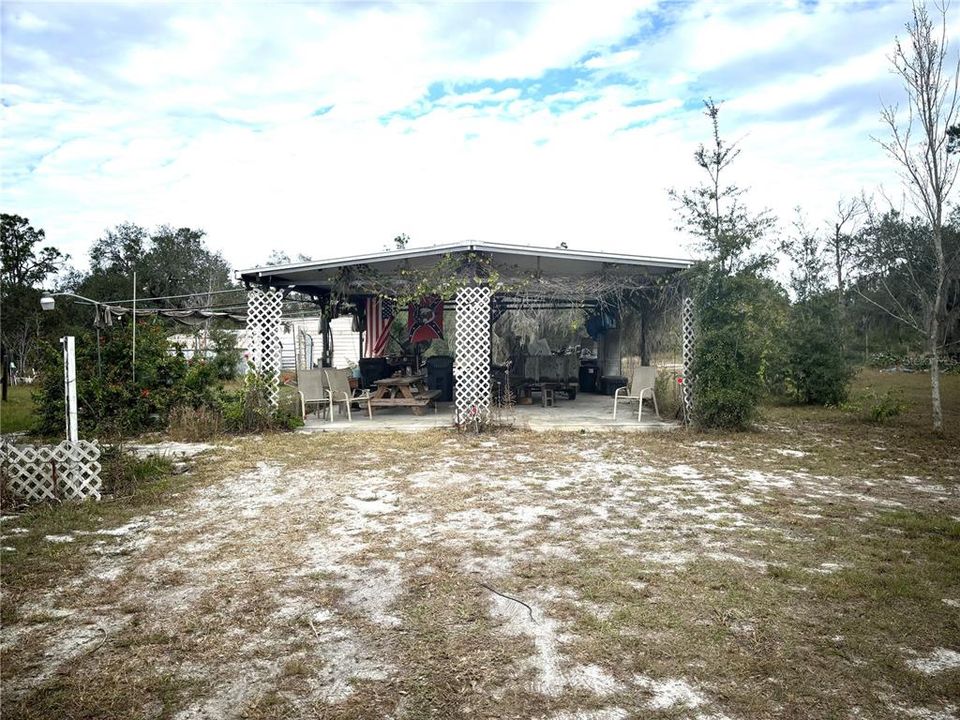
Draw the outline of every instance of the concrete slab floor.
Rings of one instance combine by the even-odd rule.
[[[567,400],[558,394],[555,406],[543,408],[536,394],[532,405],[520,404],[511,409],[493,408],[493,419],[502,426],[539,431],[609,431],[652,432],[678,429],[681,425],[671,419],[657,419],[650,403],[644,404],[642,421],[638,423],[636,403],[622,403],[618,404],[617,419],[613,418],[613,397],[591,394],[578,394],[574,400]],[[436,412],[429,408],[420,416],[414,415],[409,408],[376,408],[373,419],[368,418],[365,408],[352,410],[352,422],[348,422],[346,413],[335,412],[333,422],[317,418],[315,414],[308,416],[305,427],[299,432],[367,432],[388,431],[411,432],[434,428],[452,428],[454,424],[453,403],[438,403]]]

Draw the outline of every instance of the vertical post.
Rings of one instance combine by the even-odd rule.
[[[638,304],[640,319],[640,362],[641,366],[649,366],[651,362],[648,339],[648,327],[651,314],[650,303],[644,294],[640,294],[638,300]]]
[[[2,401],[8,401],[9,363],[5,347],[0,346],[0,387],[2,387],[2,394],[0,394]]]
[[[133,292],[132,315],[132,378],[134,385],[136,382],[136,369],[135,365],[136,361],[136,310],[137,288],[137,274],[135,270],[133,273]]]
[[[77,412],[76,381],[75,346],[75,339],[72,335],[61,338],[64,364],[64,376],[66,435],[68,442],[78,442]]]
[[[100,331],[101,327],[106,321],[106,315],[108,308],[96,302],[94,306],[95,314],[94,322],[96,335],[97,365],[97,375],[98,379],[102,379],[101,335]]]
[[[474,421],[478,427],[487,423],[490,416],[490,334],[491,312],[491,288],[482,286],[466,286],[458,291],[456,300],[457,320],[455,341],[456,347],[456,364],[454,370],[456,386],[455,403],[458,425]]]
[[[283,293],[271,288],[263,289],[255,287],[248,291],[247,327],[249,336],[251,360],[255,369],[267,384],[270,404],[274,409],[278,406],[281,363],[281,350],[279,336],[282,313]]]
[[[208,316],[204,324],[203,357],[205,361],[208,357],[209,338],[210,326],[210,320]],[[208,279],[208,292],[206,306],[208,309],[212,307],[212,273]]]
[[[294,360],[294,370],[297,371],[301,368],[301,361],[302,343],[299,336],[302,331],[300,331],[295,321],[291,325],[291,332],[293,340]]]
[[[691,370],[693,361],[694,343],[694,313],[692,297],[683,297],[682,302],[681,318],[682,324],[682,358],[683,370],[681,391],[684,420],[687,425],[691,422],[693,403]]]
[[[320,367],[327,367],[331,364],[328,362],[329,344],[328,340],[329,326],[329,322],[327,316],[329,305],[323,305],[321,308],[321,313],[319,326],[319,330],[321,338],[321,348]]]
[[[102,371],[101,348],[101,338],[99,320],[96,326],[97,357],[98,378],[102,378]]]

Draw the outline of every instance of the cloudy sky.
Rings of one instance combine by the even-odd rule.
[[[320,258],[380,249],[403,231],[419,246],[470,239],[674,256],[688,254],[666,190],[700,181],[691,153],[710,131],[701,106],[705,96],[722,101],[721,130],[743,148],[731,178],[750,189],[750,204],[775,210],[787,227],[797,204],[816,222],[828,218],[838,199],[883,185],[889,194],[899,194],[894,168],[870,136],[882,135],[879,106],[903,98],[887,58],[910,13],[907,2],[603,2],[586,3],[312,4],[290,3],[2,3],[3,211],[26,216],[84,268],[86,249],[105,229],[124,221],[199,227],[238,269],[262,263],[273,249]]]

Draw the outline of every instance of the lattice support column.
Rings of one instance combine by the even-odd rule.
[[[684,420],[688,425],[691,421],[693,404],[692,393],[692,381],[691,372],[694,348],[694,318],[693,299],[685,296],[682,301],[682,311],[681,315],[682,329],[682,345],[683,383],[681,387],[683,406]]]
[[[100,499],[101,478],[100,449],[97,441],[65,441],[55,445],[16,445],[4,442],[0,448],[0,465],[3,484],[12,495],[28,502],[71,500]]]
[[[479,286],[469,286],[460,289],[457,295],[457,319],[455,347],[456,363],[454,370],[456,381],[456,416],[458,425],[475,422],[480,425],[486,424],[490,417],[490,342],[491,320],[491,288]]]
[[[247,329],[248,333],[250,358],[254,367],[267,384],[270,402],[273,407],[277,406],[279,398],[279,384],[281,365],[280,327],[282,318],[282,292],[273,288],[265,288],[253,287],[248,292]]]

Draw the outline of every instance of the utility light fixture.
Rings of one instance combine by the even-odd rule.
[[[40,304],[43,311],[51,311],[55,309],[55,297],[71,297],[94,306],[97,317],[95,322],[97,342],[96,341],[98,377],[102,377],[102,367],[100,343],[100,308],[102,303],[74,293],[68,292],[58,292],[40,297]],[[69,336],[69,339],[72,354],[74,338]],[[68,436],[70,431],[68,422]],[[132,352],[135,352],[135,344]]]

